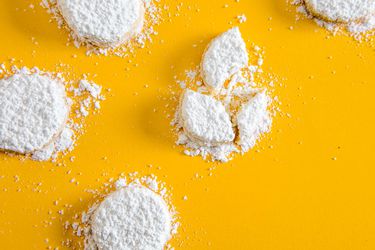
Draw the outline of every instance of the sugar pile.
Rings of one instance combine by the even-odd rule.
[[[249,65],[249,56],[238,28],[234,28],[219,36],[213,41],[224,40],[218,43],[222,45],[212,47],[212,42],[209,46],[211,52],[203,56],[203,60],[210,54],[220,55],[207,60],[211,65],[201,65],[200,69],[186,72],[188,81],[179,81],[180,86],[185,90],[181,98],[180,103],[172,123],[175,127],[178,134],[177,144],[185,147],[184,153],[190,156],[200,155],[205,159],[225,162],[229,161],[234,153],[245,153],[253,148],[262,135],[270,131],[272,123],[273,110],[271,110],[272,99],[265,87],[261,87],[255,80],[257,74],[262,72],[260,67],[264,62],[259,47],[255,46],[254,50],[259,54],[255,65]],[[212,84],[207,84],[207,79],[214,79],[206,75],[213,74],[225,75],[226,79],[216,88],[212,88]],[[206,70],[203,77],[203,68],[210,68],[213,70]],[[226,35],[237,32],[236,36]],[[235,58],[230,55],[237,54]],[[269,85],[273,86],[272,80]],[[232,69],[231,73],[228,69]]]
[[[105,249],[152,249],[159,250],[164,249],[171,237],[176,234],[179,225],[176,219],[176,213],[169,201],[169,195],[164,184],[159,182],[154,175],[137,178],[128,181],[126,177],[118,179],[114,184],[116,190],[105,196],[102,202],[94,204],[87,212],[82,214],[81,222],[74,222],[71,225],[76,235],[85,237],[85,244],[84,249],[88,250]],[[69,227],[69,223],[65,225]]]
[[[0,148],[10,154],[13,152],[26,155],[37,161],[47,161],[51,159],[56,160],[61,153],[64,154],[72,150],[78,135],[82,133],[82,118],[88,115],[91,107],[100,108],[100,101],[105,98],[100,94],[101,90],[100,86],[85,79],[81,80],[77,87],[75,81],[69,82],[65,81],[61,74],[55,74],[48,72],[44,72],[37,68],[29,69],[25,67],[20,69],[15,66],[8,70],[3,63],[1,65],[1,74],[4,74],[4,79],[0,81],[0,99],[2,103],[0,110]]]
[[[160,10],[157,6],[158,0],[112,0],[108,1],[94,0],[42,0],[41,6],[47,9],[47,10],[57,22],[59,28],[66,27],[70,32],[70,39],[77,48],[84,46],[87,48],[87,54],[100,54],[105,55],[112,54],[117,56],[124,57],[136,47],[144,47],[147,41],[152,41],[152,36],[158,34],[153,28],[160,23]]]
[[[339,32],[346,31],[352,36],[358,40],[373,35],[375,27],[375,2],[372,0],[295,0],[291,3],[297,6],[297,11],[307,17],[314,20],[318,25],[325,28],[335,34]]]

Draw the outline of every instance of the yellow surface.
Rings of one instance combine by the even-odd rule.
[[[80,139],[74,153],[75,161],[70,163],[68,155],[63,160],[65,167],[50,163],[39,163],[0,155],[0,249],[44,249],[49,246],[63,248],[60,241],[74,238],[63,230],[63,222],[86,209],[94,196],[84,190],[99,188],[112,177],[137,170],[142,173],[154,173],[173,188],[173,201],[180,214],[182,226],[179,234],[171,243],[178,249],[341,249],[375,249],[374,154],[374,71],[375,57],[374,48],[365,43],[360,44],[345,36],[330,37],[327,32],[308,20],[295,22],[295,8],[288,8],[284,0],[241,0],[239,4],[232,0],[161,0],[170,6],[171,21],[165,20],[157,29],[159,35],[142,50],[137,50],[131,60],[112,57],[85,57],[85,50],[66,45],[67,32],[56,28],[56,23],[49,23],[49,15],[35,2],[35,11],[27,8],[31,1],[17,0],[0,0],[0,62],[12,58],[23,61],[26,66],[37,66],[54,72],[58,63],[68,64],[64,71],[70,71],[77,76],[83,73],[97,73],[96,81],[113,91],[102,104],[101,114],[88,117],[86,133]],[[235,17],[245,13],[249,21],[239,26],[245,38],[264,48],[266,53],[264,70],[283,78],[283,85],[275,90],[283,104],[281,108],[292,117],[277,117],[271,134],[255,150],[226,164],[207,163],[198,158],[190,158],[181,154],[181,148],[175,147],[166,112],[171,113],[176,103],[169,101],[170,86],[177,90],[173,79],[174,75],[183,75],[184,70],[199,62],[205,46],[211,38],[237,23]],[[208,167],[217,166],[210,178]],[[69,182],[72,178],[79,180],[79,186]],[[181,198],[185,195],[189,196],[187,202]],[[32,42],[34,36],[39,45]],[[57,214],[63,208],[64,215]],[[204,178],[195,178],[196,173]],[[180,11],[175,7],[181,3]]]

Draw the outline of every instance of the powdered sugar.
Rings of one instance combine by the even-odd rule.
[[[28,72],[19,72],[8,78],[0,80],[0,148],[24,154],[33,152],[41,149],[51,142],[60,132],[63,128],[68,117],[69,109],[66,100],[65,90],[62,84],[56,80],[49,77],[36,73],[32,74]]]
[[[74,82],[69,83],[64,80],[60,73],[56,74],[44,72],[37,68],[30,69],[26,68],[19,69],[14,65],[10,71],[2,63],[2,71],[10,77],[0,80],[0,94],[6,94],[1,100],[6,103],[0,107],[1,113],[5,116],[0,119],[3,123],[0,127],[0,134],[1,148],[5,150],[9,150],[24,154],[31,154],[32,159],[39,161],[56,160],[59,154],[73,150],[77,137],[82,131],[82,124],[79,120],[75,121],[71,118],[72,113],[69,109],[77,114],[78,118],[89,114],[91,106],[100,107],[99,102],[105,98],[101,94],[102,88],[98,85],[83,78],[76,88]],[[6,124],[8,119],[12,119],[11,128]],[[67,97],[66,93],[73,95],[73,99]],[[83,106],[85,109],[85,114],[81,113]],[[67,85],[72,85],[68,89]],[[9,105],[13,101],[17,102]]]
[[[272,123],[272,116],[269,107],[271,103],[271,99],[264,90],[254,89],[250,87],[238,87],[231,93],[238,98],[241,96],[249,101],[246,102],[236,101],[231,102],[228,108],[228,116],[233,122],[225,126],[225,128],[231,129],[232,140],[219,143],[213,143],[209,141],[199,140],[190,135],[183,123],[181,117],[177,116],[175,124],[178,131],[178,139],[176,144],[180,145],[184,145],[186,149],[184,153],[190,156],[196,156],[200,155],[206,160],[209,156],[214,161],[228,162],[232,153],[245,153],[255,146],[262,135],[270,131]],[[223,130],[223,127],[218,127],[217,130]],[[204,123],[204,120],[199,120],[199,123]],[[213,110],[210,111],[206,110],[206,112],[213,112]],[[206,123],[210,123],[211,122],[206,120]],[[200,126],[209,126],[204,124]],[[234,140],[235,137],[239,139]]]
[[[84,45],[87,49],[87,55],[95,54],[108,55],[115,55],[121,57],[125,57],[137,47],[143,48],[147,41],[152,41],[152,36],[157,34],[154,28],[160,21],[160,14],[161,10],[156,4],[160,0],[115,0],[105,1],[97,0],[91,1],[85,0],[81,1],[75,0],[42,0],[41,4],[52,16],[56,21],[59,27],[70,26],[71,36],[71,42],[78,48]],[[123,13],[131,13],[124,16]],[[62,16],[64,15],[66,20]]]
[[[231,154],[235,152],[240,152],[237,146],[232,142],[222,144],[214,145],[205,145],[200,142],[195,141],[190,139],[184,132],[180,130],[181,126],[177,126],[177,129],[181,131],[178,132],[178,139],[176,142],[177,145],[183,145],[185,148],[184,153],[189,156],[202,156],[202,158],[206,160],[210,157],[212,161],[218,161],[225,162],[229,161]]]
[[[188,81],[183,81],[185,86],[189,88],[185,90],[182,96],[180,106],[176,113],[175,118],[172,124],[176,126],[178,137],[177,144],[185,147],[185,154],[191,156],[201,155],[205,159],[209,158],[214,161],[219,161],[226,162],[231,159],[233,153],[244,153],[255,146],[256,143],[263,134],[270,131],[272,122],[272,117],[270,108],[271,100],[265,88],[257,88],[257,84],[254,80],[256,74],[262,72],[260,67],[263,63],[263,57],[259,54],[260,48],[255,45],[254,49],[258,55],[257,64],[253,65],[246,65],[242,68],[238,69],[233,75],[229,75],[228,84],[220,89],[220,91],[201,86],[201,80],[198,75],[191,70],[186,71]],[[197,89],[197,92],[192,91],[191,89]],[[247,51],[245,56],[248,58]]]
[[[344,30],[348,32],[353,37],[358,40],[365,38],[373,33],[372,30],[375,29],[375,2],[371,0],[333,0],[335,1],[327,0],[298,0],[291,2],[297,6],[297,11],[307,17],[314,20],[318,25],[325,28],[335,34]]]
[[[247,65],[249,60],[247,51],[246,50],[246,46],[242,38],[238,26],[222,34],[213,40],[207,48],[202,60],[202,76],[206,85],[214,90],[220,90],[226,80],[232,75]]]
[[[98,249],[106,249],[110,250],[123,249],[163,249],[170,236],[171,224],[171,217],[166,204],[161,197],[150,190],[142,186],[137,186],[132,186],[123,188],[111,194],[99,205],[91,219],[91,226],[92,236]]]
[[[317,16],[332,22],[353,22],[358,21],[371,15],[375,14],[375,2],[372,0],[305,0],[305,4],[309,11]]]
[[[179,225],[176,219],[176,212],[169,202],[168,193],[163,183],[159,183],[154,175],[137,178],[129,174],[129,178],[123,177],[117,180],[114,184],[117,190],[106,196],[103,201],[90,207],[87,213],[82,213],[82,226],[78,223],[72,223],[73,229],[78,236],[85,235],[85,250],[111,249],[153,249],[157,250],[164,249],[171,237],[176,233]],[[129,185],[127,182],[128,178],[130,180]]]
[[[52,142],[44,148],[33,153],[32,155],[32,159],[39,161],[47,161],[51,159],[52,158],[56,159],[56,158],[60,152],[64,152],[73,150],[74,147],[75,137],[74,131],[68,126],[66,126],[61,133],[56,139],[56,140]]]
[[[238,142],[244,152],[246,152],[253,147],[254,147],[261,134],[263,134],[269,131],[271,126],[272,121],[269,113],[267,110],[271,99],[267,96],[265,92],[259,92],[248,101],[242,105],[239,111],[236,116],[236,121],[239,133]]]
[[[134,35],[142,30],[144,15],[144,8],[142,0],[109,0],[105,1],[99,0],[57,0],[57,4],[63,16],[67,23],[75,33],[79,39],[103,47],[116,47],[123,43]]]
[[[99,98],[102,90],[102,87],[94,83],[90,82],[86,79],[81,79],[83,80],[80,80],[78,89],[75,90],[75,95],[81,95],[86,91],[88,91],[93,98]]]
[[[194,140],[200,141],[206,145],[211,144],[213,145],[233,141],[235,135],[234,134],[229,114],[226,111],[222,103],[209,96],[198,93],[188,89],[184,94],[182,98],[180,110],[180,117],[186,134]]]

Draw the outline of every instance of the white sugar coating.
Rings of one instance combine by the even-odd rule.
[[[225,82],[232,75],[248,65],[249,57],[246,49],[246,45],[241,35],[239,28],[235,27],[222,34],[216,38],[210,43],[203,56],[201,67],[201,71],[204,82],[207,86],[215,91],[220,90]]]
[[[34,73],[19,72],[8,78],[0,80],[0,149],[12,151],[24,154],[43,149],[46,146],[61,132],[67,120],[69,111],[64,86],[58,81],[47,76]]]
[[[210,96],[195,92],[191,90],[186,90],[181,100],[180,111],[182,126],[187,135],[193,140],[197,140],[205,145],[212,145],[229,142],[233,141],[235,136],[232,126],[229,114],[226,111],[222,103]]]
[[[375,14],[375,0],[305,0],[306,7],[312,14],[328,21],[335,22],[344,22],[346,23],[355,21],[359,21],[364,18],[368,18],[370,16]]]
[[[205,160],[209,155],[212,161],[228,162],[230,159],[230,155],[234,152],[239,152],[239,151],[234,143],[235,142],[221,144],[213,146],[202,145],[201,143],[197,143],[196,141],[191,139],[187,137],[186,133],[182,132],[178,135],[177,145],[184,145],[185,147],[184,153],[189,156],[196,156],[201,155]]]
[[[117,249],[128,250],[134,249],[143,250],[162,250],[171,236],[172,226],[172,217],[169,211],[168,206],[162,197],[145,187],[140,185],[131,185],[116,191],[107,196],[102,203],[98,206],[91,219],[91,230],[93,241],[97,249],[104,250],[119,250]]]
[[[254,147],[257,141],[262,134],[266,133],[271,129],[272,119],[268,111],[268,107],[270,103],[270,99],[265,92],[260,92],[250,99],[249,101],[242,105],[237,115],[236,120],[239,132],[239,138],[238,143],[241,147],[243,152],[246,152],[253,147]]]
[[[271,128],[274,108],[270,108],[272,100],[261,85],[255,81],[255,75],[262,72],[263,57],[258,46],[254,46],[254,56],[258,57],[257,65],[249,65],[249,57],[238,27],[226,32],[213,40],[206,51],[201,64],[201,75],[207,86],[201,86],[201,81],[193,71],[186,71],[187,80],[176,80],[186,92],[182,94],[179,107],[172,122],[178,134],[177,145],[183,145],[185,154],[191,156],[201,156],[204,160],[228,162],[235,153],[245,153],[254,146],[262,134],[269,132]],[[219,84],[209,84],[210,80]],[[273,86],[273,80],[268,85]]]
[[[61,0],[57,0],[57,3],[62,15],[70,27],[78,37],[80,39],[102,47],[117,47],[141,31],[143,26],[145,10],[143,0]]]
[[[73,145],[74,141],[74,133],[70,128],[66,127],[65,127],[58,138],[56,140],[54,143],[55,145],[55,150],[61,152],[71,149]]]
[[[77,96],[78,95],[82,95],[82,92],[86,91],[90,93],[90,94],[93,98],[97,98],[100,96],[102,89],[102,87],[92,82],[87,81],[86,79],[81,79],[79,83],[79,87],[76,91]]]
[[[36,151],[32,153],[32,159],[38,161],[47,161],[51,159],[52,158],[56,158],[58,153],[73,149],[74,143],[74,132],[69,127],[65,127],[57,138],[52,142],[41,150]]]
[[[46,161],[50,160],[53,155],[55,151],[55,148],[54,143],[51,143],[45,147],[41,150],[40,150],[33,152],[32,157],[33,160],[38,161]]]

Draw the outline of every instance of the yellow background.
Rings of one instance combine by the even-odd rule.
[[[69,162],[69,156],[63,158],[64,166],[57,166],[53,163],[39,163],[0,155],[0,249],[44,249],[49,246],[61,248],[61,240],[74,238],[63,230],[63,222],[86,209],[95,197],[84,190],[101,188],[111,177],[115,178],[122,172],[154,173],[173,188],[173,202],[180,214],[181,227],[178,235],[171,243],[178,249],[341,249],[375,249],[375,212],[374,107],[374,74],[375,52],[370,43],[358,43],[345,36],[332,36],[309,20],[295,21],[295,8],[288,8],[285,0],[240,0],[239,4],[232,0],[161,0],[170,6],[170,20],[164,13],[165,21],[156,29],[160,34],[144,49],[139,49],[128,58],[85,56],[85,50],[66,45],[68,35],[66,31],[57,29],[56,24],[49,21],[50,16],[38,5],[38,1],[18,0],[0,0],[0,62],[13,58],[29,67],[37,66],[54,72],[58,63],[66,64],[63,70],[77,77],[84,73],[98,74],[94,81],[112,90],[98,115],[90,116],[87,121],[86,133],[80,138],[72,155],[77,156],[74,162]],[[226,164],[215,164],[202,161],[199,157],[190,158],[181,154],[182,149],[174,146],[174,138],[166,114],[172,114],[176,103],[170,100],[170,89],[179,90],[174,81],[174,75],[182,76],[185,69],[198,64],[205,47],[211,38],[238,23],[234,17],[244,13],[248,20],[239,26],[245,38],[265,49],[265,70],[282,78],[282,86],[275,86],[275,92],[283,103],[280,108],[292,117],[278,116],[275,120],[273,130],[253,151]],[[26,7],[31,3],[35,3],[35,11]],[[72,177],[79,181],[79,185],[70,183]],[[64,208],[64,216],[56,213]],[[32,42],[34,36],[39,45]],[[215,165],[215,170],[207,171]],[[15,182],[16,174],[20,180]]]

